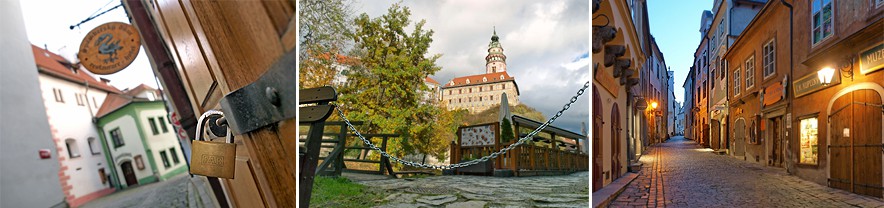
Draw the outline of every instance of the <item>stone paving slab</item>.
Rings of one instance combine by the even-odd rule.
[[[682,137],[676,137],[666,142],[653,147],[640,160],[644,164],[637,178],[611,203],[609,207],[781,207],[884,207],[884,200],[855,194],[827,187],[789,175],[782,168],[774,168],[715,154]]]
[[[397,179],[362,181],[356,182],[367,186],[374,190],[382,191],[387,195],[383,198],[384,204],[376,207],[589,207],[589,177],[588,172],[578,172],[569,175],[557,176],[511,177],[463,176],[440,176],[412,179]]]

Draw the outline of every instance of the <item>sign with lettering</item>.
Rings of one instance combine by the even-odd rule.
[[[768,106],[774,104],[779,101],[783,99],[784,93],[784,86],[780,83],[782,82],[775,82],[775,83],[765,88],[764,94],[764,98],[763,102],[764,106]]]
[[[863,74],[867,74],[884,68],[884,42],[870,48],[859,53],[859,57],[860,63],[860,72]]]
[[[835,70],[835,74],[833,75],[831,83],[825,86],[821,84],[819,79],[817,73],[811,73],[801,78],[794,81],[793,84],[794,97],[796,98],[828,87],[840,84],[841,80],[840,70]]]
[[[131,64],[139,53],[141,42],[140,36],[136,28],[131,25],[120,22],[109,22],[101,25],[92,30],[86,35],[81,43],[78,55],[79,60],[86,69],[93,73],[103,75],[116,73]]]
[[[612,75],[608,73],[607,72],[604,68],[600,69],[595,69],[596,72],[594,76],[597,82],[605,88],[614,98],[618,97],[619,89],[619,85],[618,83]]]

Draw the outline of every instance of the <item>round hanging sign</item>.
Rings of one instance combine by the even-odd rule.
[[[141,44],[141,40],[138,32],[134,26],[120,22],[109,22],[101,25],[92,30],[86,35],[81,43],[78,55],[81,63],[86,69],[95,74],[104,75],[116,73],[131,64],[139,53]]]

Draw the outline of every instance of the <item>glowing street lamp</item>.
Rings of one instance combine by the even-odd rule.
[[[656,101],[652,101],[651,106],[652,109],[656,109],[658,107],[658,103]]]
[[[818,77],[821,83],[825,86],[829,84],[830,84],[834,74],[834,69],[830,67],[826,67],[818,71]]]

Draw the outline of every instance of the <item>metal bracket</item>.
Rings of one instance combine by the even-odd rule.
[[[257,80],[235,91],[229,93],[222,98],[220,102],[222,110],[230,128],[236,134],[244,134],[275,123],[284,120],[294,118],[298,107],[296,96],[296,81],[297,67],[296,63],[297,51],[292,50],[281,57]]]

